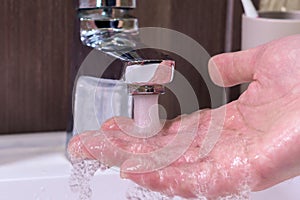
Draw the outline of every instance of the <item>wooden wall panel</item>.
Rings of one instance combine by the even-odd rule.
[[[219,53],[224,52],[225,26],[226,17],[226,1],[214,0],[165,0],[167,1],[155,0],[150,1],[146,0],[138,0],[138,9],[136,9],[135,14],[138,18],[140,27],[162,27],[171,29],[187,35],[195,40],[200,44],[208,51],[211,56]],[[194,67],[183,58],[172,54],[172,59],[176,60],[176,69],[189,80],[198,98],[199,108],[205,108],[210,107],[210,97],[204,81],[198,74]],[[165,108],[168,114],[168,118],[173,118],[180,114],[180,110],[179,105],[173,102],[177,102],[176,96],[168,92],[165,94],[160,96],[160,102]],[[192,56],[196,52],[190,52]]]
[[[172,29],[188,35],[197,41],[212,55],[223,52],[224,48],[226,9],[226,0],[184,0],[186,1],[178,0],[137,0],[137,8],[134,12],[138,18],[140,27],[162,27]]]
[[[80,44],[78,20],[76,20],[76,0],[2,0],[0,8],[0,42],[1,46],[0,53],[0,133],[65,130],[71,115],[70,111],[71,101],[70,94],[72,87],[72,81],[78,68],[90,49]],[[139,23],[141,27],[153,26],[174,29],[190,36],[206,48],[211,55],[223,52],[224,50],[227,9],[227,0],[137,0],[138,7],[134,12],[139,19]],[[199,79],[195,83],[199,82],[198,89],[202,95],[203,88]],[[179,58],[180,66],[185,67],[184,60]],[[203,105],[210,103],[204,98]],[[236,4],[241,1],[236,0]]]
[[[72,0],[2,0],[0,8],[1,17],[0,18],[0,71],[0,133],[54,130],[65,129],[67,121],[67,109],[70,75],[70,45],[73,39],[73,22],[75,10]]]

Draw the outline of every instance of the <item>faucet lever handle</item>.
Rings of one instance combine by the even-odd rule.
[[[164,60],[160,61],[156,60],[150,60],[146,61],[141,61],[130,63],[126,66],[124,77],[124,81],[128,84],[129,92],[132,94],[143,94],[164,93],[164,85],[172,82],[174,74],[175,62],[170,60]]]

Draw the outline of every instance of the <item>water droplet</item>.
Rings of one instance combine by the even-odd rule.
[[[169,200],[170,198],[165,196],[160,193],[149,190],[144,188],[137,185],[127,191],[126,198],[128,200]]]
[[[92,178],[98,169],[104,170],[108,168],[104,166],[98,161],[94,160],[78,160],[74,162],[73,163],[73,169],[70,178],[69,182],[71,190],[71,191],[79,193],[78,194],[79,200],[90,200],[92,196],[92,190],[90,186],[90,182]]]

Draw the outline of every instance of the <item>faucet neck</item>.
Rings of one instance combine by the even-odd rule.
[[[122,60],[136,60],[137,56],[134,52],[130,52],[137,46],[138,36],[138,20],[134,16],[130,15],[130,8],[122,7],[123,8],[109,7],[104,7],[82,8],[82,7],[78,10],[78,14],[80,19],[80,28],[81,40],[84,45],[100,50]]]

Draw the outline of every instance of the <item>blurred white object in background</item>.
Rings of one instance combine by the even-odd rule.
[[[281,11],[296,10],[300,10],[300,0],[261,0],[260,3],[260,11]]]
[[[258,14],[255,7],[254,6],[251,0],[241,0],[244,10],[246,16],[254,18],[258,17]]]
[[[253,18],[243,15],[242,18],[242,50],[253,48],[271,41],[277,39],[288,36],[296,34],[300,34],[300,12],[291,12],[269,11],[265,11],[263,12],[259,12],[259,18]]]
[[[78,80],[76,85],[75,96],[75,100],[73,104],[73,108],[74,124],[73,134],[77,134],[89,130],[99,130],[103,122],[110,118],[114,116],[124,116],[131,117],[131,103],[131,98],[127,91],[127,85],[123,81],[107,79],[102,79],[89,76],[81,76]]]

